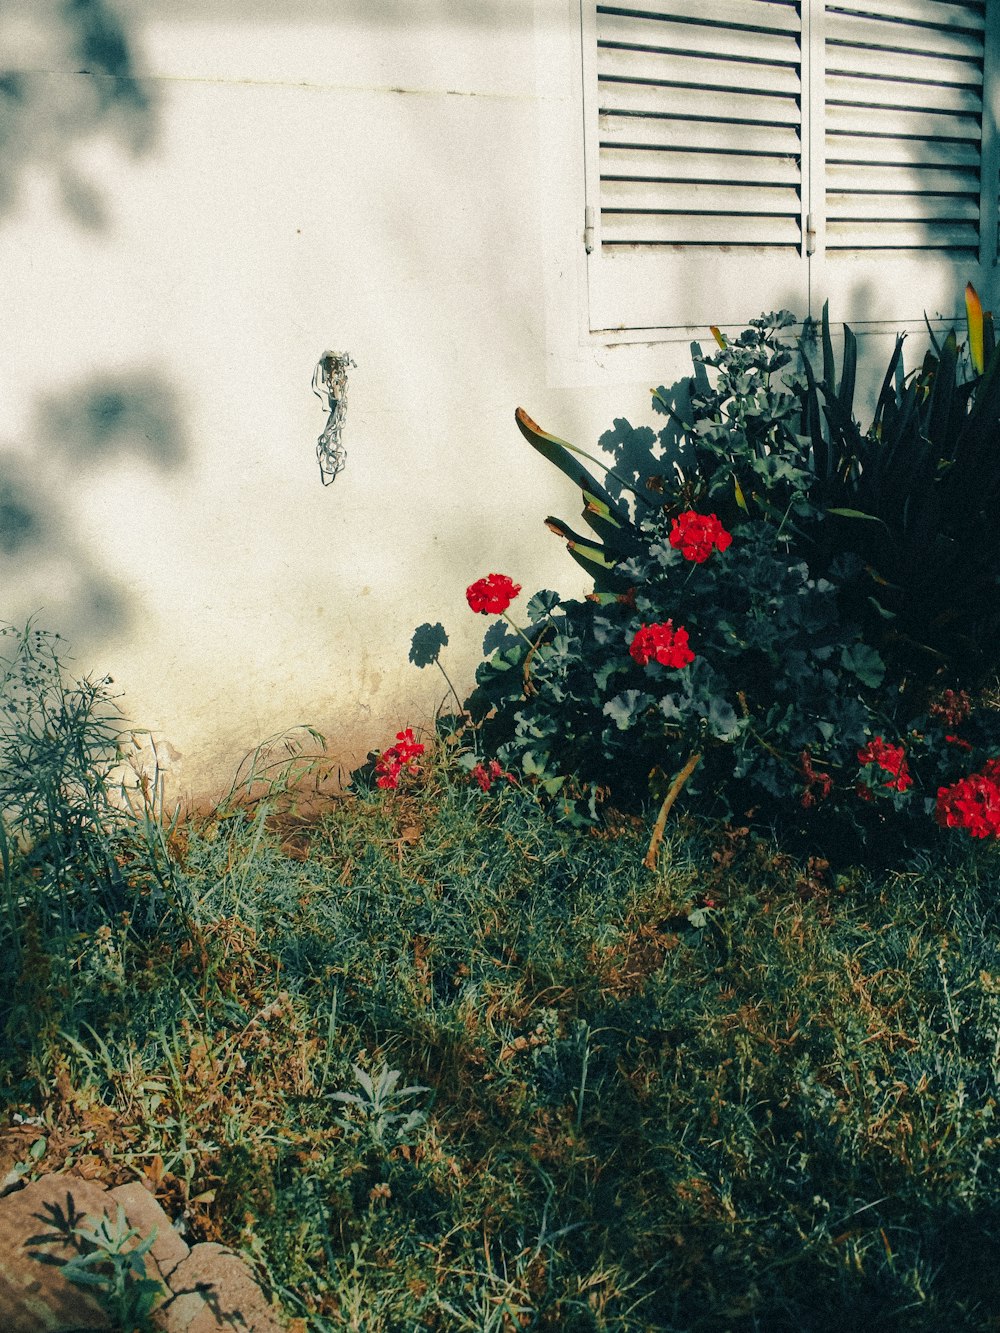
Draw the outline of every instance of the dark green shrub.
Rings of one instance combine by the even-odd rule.
[[[944,682],[978,690],[1000,669],[1000,547],[995,536],[1000,489],[1000,350],[993,346],[992,323],[984,323],[977,296],[969,287],[969,352],[965,356],[954,332],[928,350],[918,371],[906,377],[902,367],[903,337],[898,336],[870,427],[864,433],[852,417],[855,343],[847,330],[844,371],[839,388],[834,383],[833,358],[825,312],[823,326],[823,378],[819,383],[806,359],[805,423],[810,437],[817,501],[828,522],[813,535],[821,549],[818,562],[849,549],[862,563],[852,607],[863,620],[866,639],[877,646],[901,682],[920,687]]]
[[[990,637],[998,614],[1000,559],[987,535],[1000,485],[1000,450],[986,469],[982,441],[1000,400],[1000,353],[994,352],[985,373],[958,383],[957,342],[952,335],[912,381],[898,380],[899,342],[867,434],[852,419],[857,346],[847,329],[841,381],[835,385],[828,324],[823,320],[823,379],[818,379],[805,351],[782,337],[794,318],[784,311],[757,319],[738,339],[697,360],[690,383],[654,391],[654,407],[670,419],[658,436],[620,420],[602,442],[616,454],[602,481],[583,465],[583,452],[541,430],[519,409],[517,424],[530,443],[583,491],[585,534],[552,517],[545,520],[594,579],[594,591],[580,602],[542,591],[527,603],[528,626],[491,629],[468,708],[486,753],[549,796],[573,819],[595,819],[601,801],[634,808],[650,795],[671,805],[682,784],[712,812],[728,817],[749,810],[788,826],[864,839],[896,827],[911,841],[933,831],[932,815],[984,835],[1000,833],[1000,788],[986,769],[974,814],[938,799],[939,791],[983,767],[1000,744],[1000,716],[970,697],[1000,658],[1000,640]],[[976,597],[959,596],[962,513]],[[915,430],[921,443],[920,465],[912,466],[905,443]],[[974,459],[988,476],[978,500],[971,479]],[[956,628],[950,639],[941,608],[951,597]]]

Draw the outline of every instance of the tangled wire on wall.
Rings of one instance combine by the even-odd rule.
[[[347,353],[338,353],[327,350],[322,354],[313,372],[312,387],[316,395],[325,401],[329,415],[326,425],[317,443],[317,456],[320,468],[322,484],[326,486],[333,482],[346,463],[346,452],[341,445],[340,439],[347,402],[347,369],[356,365]]]

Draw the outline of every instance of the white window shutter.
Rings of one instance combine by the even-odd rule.
[[[822,80],[822,140],[814,145],[813,165],[822,188],[813,204],[818,244],[811,271],[811,304],[815,315],[826,298],[836,321],[919,320],[924,314],[952,316],[960,311],[965,282],[971,280],[989,301],[995,288],[997,180],[993,117],[987,98],[993,76],[986,2],[977,0],[828,0],[817,17],[816,78]],[[991,1],[989,19],[995,27],[1000,7]]]
[[[587,264],[592,330],[741,323],[761,310],[785,307],[804,313],[807,299],[804,180],[807,176],[803,130],[803,27],[797,0],[623,0],[619,3],[584,4],[585,120],[588,132],[587,181],[594,244]]]

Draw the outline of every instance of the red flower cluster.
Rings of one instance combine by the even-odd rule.
[[[424,744],[415,742],[411,727],[397,733],[396,743],[381,754],[375,764],[376,784],[379,788],[395,789],[398,785],[399,778],[404,769],[413,769],[417,756],[424,754]]]
[[[938,788],[935,817],[942,826],[965,828],[973,837],[984,838],[989,837],[1000,838],[1000,759],[988,760],[981,772],[970,775],[947,787]]]
[[[672,620],[668,620],[664,623],[651,625],[643,624],[633,637],[629,650],[632,657],[640,666],[646,666],[652,659],[664,666],[680,669],[696,659],[688,644],[688,633],[684,627],[674,628]]]
[[[505,779],[511,783],[516,785],[516,780],[513,774],[504,770],[496,759],[489,761],[488,767],[479,762],[471,771],[471,775],[479,785],[484,792],[488,792],[496,780]]]
[[[485,614],[500,614],[506,611],[512,601],[521,592],[521,585],[516,584],[506,575],[493,573],[476,581],[466,589],[466,595],[470,608],[475,612]]]
[[[810,808],[816,803],[817,799],[824,800],[829,796],[833,786],[833,780],[830,774],[814,770],[810,753],[805,749],[800,755],[800,767],[806,784],[801,800],[802,808]]]
[[[951,727],[957,727],[970,716],[972,709],[972,700],[965,690],[956,692],[949,688],[940,694],[929,706],[930,715],[940,718]],[[952,740],[951,736],[945,739]]]
[[[669,539],[670,545],[680,550],[685,560],[702,564],[711,555],[713,548],[723,551],[731,544],[732,536],[725,530],[715,514],[705,516],[692,511],[687,511],[674,518]]]
[[[857,752],[857,759],[862,768],[875,763],[889,777],[882,780],[882,786],[902,792],[908,789],[912,784],[912,778],[909,772],[903,747],[885,743],[882,736],[878,736]]]

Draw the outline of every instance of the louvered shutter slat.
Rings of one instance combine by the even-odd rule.
[[[980,86],[977,64],[966,59],[935,56],[932,67],[928,63],[927,54],[898,51],[887,52],[877,47],[869,48],[863,45],[839,46],[827,44],[825,55],[826,74],[856,75],[883,80],[890,73],[896,79],[959,87]]]
[[[800,117],[797,97],[754,94],[739,92],[722,95],[718,90],[659,84],[602,82],[599,93],[603,114],[649,115],[686,121],[719,122],[729,125],[784,125],[791,126],[797,133]]]
[[[890,22],[839,12],[828,7],[827,26],[827,42],[832,45],[865,46],[887,52],[899,52],[957,59],[978,59],[983,55],[982,24],[965,28],[932,28],[906,21]]]
[[[828,220],[842,220],[861,219],[886,223],[887,212],[895,222],[935,222],[942,219],[953,222],[959,220],[977,225],[979,216],[979,196],[946,195],[908,194],[884,191],[878,194],[861,194],[839,193],[828,210]]]
[[[800,94],[800,79],[796,68],[776,63],[757,63],[747,60],[716,59],[706,56],[699,60],[696,74],[697,86],[724,92],[745,92],[768,93],[796,97]],[[688,87],[684,80],[691,78],[691,71],[684,68],[684,57],[667,50],[620,47],[604,44],[601,57],[602,82],[618,79],[635,82],[669,83],[672,79],[677,87]]]
[[[982,98],[978,87],[958,87],[952,84],[906,81],[900,79],[858,78],[827,72],[827,106],[846,105],[862,105],[872,107],[910,109],[920,106],[932,113],[944,113],[971,116],[979,123],[982,111]]]
[[[795,4],[788,3],[774,3],[770,0],[698,0],[697,4],[687,4],[682,0],[629,0],[624,4],[597,4],[598,15],[616,15],[641,16],[652,19],[666,21],[692,22],[700,26],[709,25],[731,30],[747,29],[757,32],[784,32],[795,36],[801,30]]]
[[[907,109],[870,104],[849,106],[828,102],[826,120],[827,133],[831,136],[850,135],[886,139],[890,138],[914,141],[958,141],[975,144],[981,139],[981,113],[976,116],[938,114],[914,107]]]
[[[974,160],[971,166],[963,170],[952,162],[949,155],[948,164],[942,167],[922,166],[916,170],[911,163],[899,166],[888,163],[844,164],[826,162],[826,183],[832,202],[841,193],[869,193],[879,195],[965,195],[979,197],[979,181],[978,162]]]
[[[854,166],[861,170],[868,168],[875,169],[881,164],[896,166],[908,170],[914,182],[918,184],[922,168],[968,167],[978,174],[980,161],[979,145],[960,140],[924,141],[918,143],[904,139],[870,137],[830,136],[826,146],[826,161],[844,166]]]
[[[752,217],[752,238],[740,239],[740,234],[733,226],[732,215],[718,217],[701,214],[695,216],[658,213],[647,214],[604,214],[604,224],[607,234],[606,245],[638,244],[650,246],[664,245],[741,247],[768,246],[795,246],[799,233],[799,220],[761,215]]]
[[[856,0],[855,4],[849,0],[841,0],[837,5],[828,7],[847,13],[851,12],[865,16],[881,16],[891,19],[911,21],[943,27],[966,28],[977,25],[981,29],[984,25],[984,6],[980,4],[950,3],[946,0]]]
[[[717,58],[722,54],[731,61],[758,64],[774,63],[783,66],[796,65],[789,42],[794,43],[794,35],[774,32],[755,32],[742,28],[735,28],[727,32],[715,26],[678,21],[668,15],[642,17],[599,10],[598,19],[601,46],[634,48],[672,53],[685,58]]]
[[[978,256],[979,244],[978,226],[971,223],[967,226],[932,222],[923,218],[918,221],[865,222],[856,220],[844,222],[828,221],[826,229],[826,247],[835,255],[837,250],[860,251],[938,251],[943,250],[961,252],[969,256]],[[877,317],[873,304],[868,317]],[[955,298],[955,293],[951,292],[949,305]],[[882,282],[887,279],[883,271]]]
[[[641,147],[712,153],[731,153],[735,147],[741,153],[778,158],[799,157],[801,147],[798,132],[791,127],[756,126],[724,121],[689,121],[683,118],[601,115],[599,122],[601,146]]]
[[[758,156],[746,154],[691,152],[607,146],[601,149],[599,157],[602,189],[607,189],[612,182],[652,180],[746,186],[758,183],[773,186],[799,186],[800,172],[796,148],[786,157],[776,157],[772,154]]]
[[[777,215],[797,219],[800,211],[799,192],[793,188],[768,186],[757,183],[743,184],[700,184],[688,182],[628,181],[606,181],[603,197],[603,208],[605,215],[616,211],[665,212],[679,215],[695,213],[722,216],[737,214],[755,215]]]

